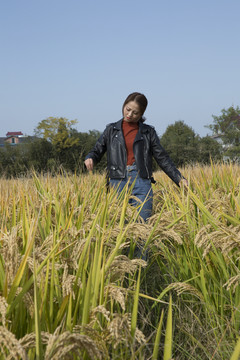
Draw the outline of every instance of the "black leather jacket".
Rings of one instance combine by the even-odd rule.
[[[140,177],[151,179],[152,177],[152,157],[154,157],[156,161],[163,171],[178,185],[180,181],[183,177],[161,145],[155,129],[153,127],[140,122],[139,125],[139,130],[134,141],[133,148],[135,160]],[[107,151],[107,165],[110,179],[120,179],[125,178],[126,174],[127,155],[124,137],[122,130],[122,119],[117,122],[108,125],[98,140],[93,148],[86,157],[85,159],[92,158],[95,164],[99,162],[106,151]]]

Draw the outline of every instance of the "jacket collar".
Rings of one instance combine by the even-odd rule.
[[[118,130],[121,130],[122,126],[122,124],[123,118],[121,119],[114,124],[114,128]]]
[[[141,133],[146,133],[148,131],[148,127],[142,122],[140,122],[139,125],[139,129]]]
[[[140,133],[144,133],[147,132],[147,127],[144,123],[140,122],[139,123],[139,131]],[[114,128],[118,130],[121,130],[122,128],[122,124],[123,118],[121,119],[114,124]]]

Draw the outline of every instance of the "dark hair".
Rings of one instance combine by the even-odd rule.
[[[129,94],[123,104],[122,109],[122,113],[126,104],[130,102],[130,101],[134,101],[139,105],[141,113],[141,117],[140,121],[144,122],[145,121],[145,117],[144,119],[143,115],[147,107],[148,103],[148,101],[146,97],[142,93],[136,92],[132,92],[134,93]]]

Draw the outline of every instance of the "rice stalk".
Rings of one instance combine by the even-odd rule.
[[[239,337],[235,347],[232,355],[230,360],[238,360],[240,356],[240,339]]]
[[[42,360],[43,358],[43,353],[41,337],[41,324],[39,314],[39,309],[40,301],[37,286],[36,266],[36,263],[34,262],[34,307],[35,324],[36,342],[36,359],[38,360]]]
[[[167,320],[166,331],[165,336],[164,349],[163,360],[171,360],[172,358],[172,353],[173,335],[172,316],[172,299],[171,295],[170,295],[168,311]]]
[[[27,248],[23,258],[19,266],[16,274],[13,280],[7,299],[8,303],[11,303],[15,295],[17,288],[18,287],[23,276],[24,272],[26,268],[28,256],[29,256],[32,250],[35,238],[36,226],[36,221],[31,224],[31,225],[28,236],[29,239]]]
[[[139,298],[140,280],[141,272],[141,268],[140,266],[139,271],[136,286],[134,297],[133,308],[132,312],[131,327],[131,334],[134,339],[135,332],[136,330],[137,318],[138,308]]]
[[[160,343],[161,334],[163,322],[163,318],[164,312],[162,309],[161,316],[159,322],[155,339],[154,344],[153,352],[152,356],[152,360],[158,360],[159,347]]]

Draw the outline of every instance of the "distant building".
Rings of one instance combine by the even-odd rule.
[[[0,147],[4,147],[7,143],[14,146],[19,144],[26,143],[34,139],[36,137],[30,136],[24,136],[22,132],[21,131],[17,131],[15,132],[8,132],[6,135],[6,137],[0,137]]]
[[[10,143],[12,145],[18,144],[22,141],[19,140],[23,137],[23,133],[20,131],[16,132],[8,132],[6,135],[5,142]]]

